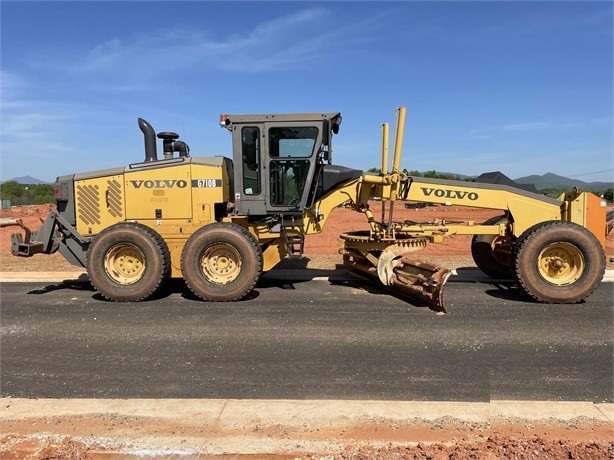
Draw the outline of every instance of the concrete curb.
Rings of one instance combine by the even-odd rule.
[[[72,415],[111,414],[169,419],[177,418],[205,424],[216,424],[222,427],[236,427],[241,424],[258,423],[262,425],[279,424],[291,427],[345,425],[358,421],[381,418],[391,421],[413,423],[417,420],[431,422],[444,417],[453,417],[458,420],[468,422],[482,422],[497,418],[515,418],[525,420],[543,421],[550,420],[567,421],[582,417],[598,421],[614,423],[614,403],[595,403],[588,401],[552,401],[492,400],[488,402],[347,400],[205,399],[33,399],[0,397],[0,421],[19,420],[34,416],[47,417]]]
[[[85,271],[63,271],[61,272],[0,272],[0,282],[51,282],[74,281],[79,281],[88,282],[89,280]]]

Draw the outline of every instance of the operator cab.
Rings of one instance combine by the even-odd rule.
[[[341,122],[341,113],[321,113],[266,115],[220,115],[220,125],[228,129],[232,135],[235,191],[235,215],[260,216],[286,214],[299,214],[315,200],[343,180],[360,176],[361,171],[331,165],[332,149],[331,145],[332,135],[338,133]]]

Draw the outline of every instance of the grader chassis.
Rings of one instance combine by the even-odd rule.
[[[398,108],[392,169],[388,164],[389,124],[382,124],[381,173],[371,174],[332,164],[332,139],[341,124],[341,113],[254,115],[221,115],[219,124],[232,134],[233,157],[190,157],[189,147],[172,132],[157,133],[163,141],[164,159],[157,159],[156,133],[146,120],[137,120],[145,140],[145,161],[122,167],[58,177],[54,186],[56,204],[39,231],[12,234],[12,253],[20,257],[59,251],[69,262],[86,268],[90,281],[103,297],[113,301],[141,301],[154,295],[169,277],[183,278],[191,291],[205,301],[235,301],[250,293],[260,277],[287,256],[302,256],[305,235],[321,232],[332,210],[340,205],[365,214],[370,230],[343,233],[343,264],[349,271],[375,279],[418,302],[445,312],[442,289],[451,271],[416,259],[415,254],[429,243],[442,243],[448,235],[462,234],[473,235],[471,250],[477,266],[488,276],[512,278],[535,300],[551,303],[578,303],[592,293],[605,272],[605,204],[594,195],[574,190],[555,199],[503,185],[409,177],[400,170],[406,108]],[[394,222],[394,206],[397,201],[467,206],[501,210],[501,215],[482,223]],[[377,219],[368,207],[370,199],[382,200],[382,214]]]

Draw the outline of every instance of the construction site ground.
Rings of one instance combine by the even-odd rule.
[[[16,399],[2,393],[0,388],[0,459],[194,458],[305,459],[614,459],[614,405],[588,402],[493,401],[486,403],[422,402],[414,401],[371,401],[211,400]],[[335,209],[322,234],[307,236],[304,259],[280,264],[283,269],[335,269],[342,261],[337,249],[343,244],[339,234],[368,228],[364,215],[345,209]],[[59,254],[17,258],[10,255],[10,236],[18,227],[2,227],[0,233],[0,277],[16,279],[31,274],[33,278],[51,272],[78,278],[85,271],[66,263]],[[501,211],[449,206],[427,206],[408,209],[397,203],[393,220],[425,222],[436,220],[483,222]],[[471,236],[451,236],[442,244],[430,244],[420,254],[420,258],[448,268],[474,267],[470,252]],[[32,229],[39,229],[50,205],[16,207],[0,210],[0,218],[19,218]],[[614,234],[610,234],[606,242],[607,268],[614,269]],[[381,203],[373,201],[372,210],[377,217],[381,215]]]

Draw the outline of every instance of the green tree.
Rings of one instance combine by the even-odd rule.
[[[49,184],[38,184],[29,186],[29,190],[31,191],[31,199],[33,204],[44,204],[53,203],[54,201],[53,186]]]
[[[8,181],[0,185],[0,199],[5,200],[10,200],[12,204],[17,205],[44,204],[54,203],[53,186],[49,184],[21,184],[15,181]]]
[[[25,186],[15,181],[8,181],[0,185],[0,198],[5,199],[15,200],[20,197],[24,196]]]
[[[611,187],[610,187],[603,192],[603,197],[606,201],[611,202],[613,202],[614,200],[614,189]]]
[[[539,193],[541,193],[549,197],[554,198],[558,198],[562,194],[567,192],[570,190],[558,188],[544,188],[539,190]]]

